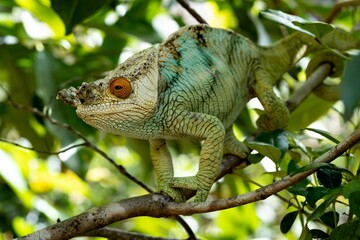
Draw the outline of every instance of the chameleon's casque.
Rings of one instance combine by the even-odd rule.
[[[59,92],[58,98],[77,108],[77,113],[86,123],[110,133],[150,140],[151,154],[157,176],[159,190],[169,195],[177,201],[185,200],[179,188],[186,188],[196,190],[195,201],[205,201],[219,171],[222,154],[229,153],[245,158],[250,151],[244,144],[236,140],[232,131],[232,125],[246,103],[253,97],[257,97],[263,106],[265,112],[256,123],[259,127],[266,130],[285,128],[289,117],[289,113],[283,102],[273,93],[273,85],[305,55],[323,48],[312,37],[301,33],[291,35],[269,47],[260,47],[244,37],[229,30],[212,28],[206,25],[195,25],[181,28],[161,44],[147,49],[136,54],[120,65],[104,78],[91,83],[84,83],[78,88],[70,87]],[[171,157],[164,140],[177,138],[186,138],[203,141],[200,156],[199,172],[194,176],[174,178]],[[341,31],[334,31],[323,40],[330,46],[341,50],[359,47],[358,42],[352,39],[349,46],[337,46],[336,36],[352,38]]]

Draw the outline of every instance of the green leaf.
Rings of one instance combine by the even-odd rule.
[[[322,22],[303,22],[293,21],[292,23],[296,26],[311,33],[318,38],[320,38],[322,37],[333,30],[334,28],[330,25],[326,23]]]
[[[309,216],[308,215],[307,221],[312,221],[318,218],[324,214],[328,206],[337,199],[338,196],[342,194],[342,188],[336,188],[338,189],[333,189],[331,192],[326,195],[326,198],[323,203],[321,203],[313,213]]]
[[[306,20],[300,17],[293,15],[288,14],[281,11],[269,9],[260,12],[260,15],[268,19],[283,25],[290,28],[303,32],[304,32],[307,34],[314,36],[314,35],[307,31],[300,28],[293,24],[294,20],[296,22],[306,22]]]
[[[345,198],[349,198],[351,193],[360,191],[360,179],[356,179],[358,180],[353,180],[349,182],[349,183],[345,185],[344,190],[344,196]]]
[[[337,139],[333,137],[327,132],[323,130],[319,129],[309,128],[304,128],[307,130],[317,133],[326,138],[337,144],[341,142]]]
[[[281,155],[280,158],[282,158],[287,151],[289,147],[289,145],[288,140],[286,136],[287,132],[282,130],[277,130],[275,131],[267,132],[263,132],[257,136],[256,141],[258,142],[262,142],[270,144],[274,146],[280,150],[281,151]]]
[[[360,239],[360,220],[358,219],[356,219],[356,220],[349,222],[343,224],[339,226],[332,231],[330,235],[332,240],[349,240]]]
[[[307,225],[303,228],[303,229],[301,234],[299,238],[299,240],[312,240],[312,236],[310,230]]]
[[[66,30],[65,35],[70,34],[74,26],[82,22],[93,15],[110,2],[110,0],[97,1],[95,0],[51,0],[52,7],[62,20],[65,26]]]
[[[346,64],[345,69],[343,74],[343,78],[340,85],[341,87],[341,100],[343,101],[345,108],[344,116],[345,120],[349,120],[351,117],[355,108],[359,107],[360,97],[360,82],[358,78],[360,75],[360,53],[354,57]]]
[[[360,191],[354,191],[356,192],[352,192],[349,197],[349,202],[350,210],[358,217],[360,217]]]
[[[279,149],[272,145],[266,143],[253,141],[251,142],[244,142],[248,147],[254,150],[255,150],[261,154],[268,157],[275,162],[276,162],[280,159],[281,155],[281,151]]]
[[[260,162],[264,157],[262,154],[250,154],[247,159],[250,163],[255,164]]]
[[[315,170],[321,167],[327,166],[329,164],[327,163],[313,163],[315,162],[312,163],[302,167],[295,171],[291,173],[291,177],[292,176],[299,173],[304,172],[311,170]]]
[[[295,110],[291,113],[288,126],[288,130],[293,131],[297,131],[306,127],[318,119],[326,113],[333,106],[334,102],[324,100],[318,97],[314,94],[310,94]]]
[[[299,167],[296,162],[297,161],[291,160],[290,161],[287,168],[287,174],[289,175],[295,172],[299,169]]]
[[[305,179],[303,179],[303,180],[296,184],[292,186],[287,189],[290,193],[297,195],[306,196],[308,195],[308,191],[306,187],[309,184],[309,180]]]
[[[300,168],[297,170],[291,173],[291,177],[292,176],[298,173],[304,172],[310,170],[314,170],[322,168],[326,169],[330,169],[334,171],[336,171],[340,173],[344,173],[348,175],[352,178],[354,177],[354,176],[351,171],[348,170],[344,168],[340,168],[333,164],[313,162],[314,163],[312,163]]]
[[[310,231],[313,239],[323,239],[330,238],[330,235],[319,229],[311,229]]]
[[[308,189],[306,186],[311,182],[306,178],[287,189],[290,193],[297,195],[305,196],[308,195]],[[288,165],[287,174],[290,175],[298,170],[299,168],[295,161],[293,160],[291,160]]]
[[[315,208],[316,206],[316,202],[322,198],[328,193],[329,193],[329,189],[328,189],[324,187],[311,187],[307,188],[307,190],[308,194],[306,196],[306,200],[310,207]]]
[[[314,22],[308,21],[300,17],[292,15],[276,10],[269,9],[264,11],[263,10],[260,14],[264,17],[271,20],[276,22],[293,29],[315,37],[320,38],[333,30],[332,26],[326,23],[322,22]]]
[[[335,228],[337,226],[339,219],[339,213],[332,211],[328,211],[330,212],[325,212],[320,218],[323,223],[332,228]]]
[[[16,0],[16,3],[21,7],[27,10],[32,13],[35,17],[48,24],[51,29],[53,30],[55,37],[60,37],[64,35],[65,30],[61,20],[57,14],[50,7],[43,4],[44,1],[35,0],[31,1],[27,0]],[[65,2],[63,1],[59,0],[61,1],[59,2]]]
[[[332,169],[327,167],[323,167],[323,168],[318,169],[317,174],[316,174],[319,181],[323,186],[328,188],[332,189],[336,188],[340,186],[342,181],[342,172],[337,169]]]
[[[281,221],[280,225],[280,229],[282,233],[287,233],[291,228],[294,222],[295,221],[298,214],[298,211],[294,211],[285,215],[283,219]]]

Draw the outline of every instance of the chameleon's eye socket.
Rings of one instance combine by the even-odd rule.
[[[125,98],[129,97],[132,91],[131,85],[129,81],[125,78],[119,77],[121,78],[116,78],[111,81],[110,86],[110,92],[114,95],[119,98],[125,99]]]

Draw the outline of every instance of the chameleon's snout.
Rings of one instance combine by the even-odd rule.
[[[103,84],[102,82],[98,83],[94,82],[90,83],[87,83],[83,82],[78,88],[70,87],[71,88],[60,90],[56,98],[61,100],[66,104],[76,107],[80,105],[84,105],[91,104],[98,100],[100,95],[103,95],[99,93],[103,93],[104,89]]]
[[[81,104],[81,103],[77,96],[77,89],[73,87],[71,87],[67,89],[61,89],[63,90],[59,91],[56,98],[63,101],[66,104],[71,106],[76,107]]]
[[[81,86],[78,88],[76,93],[77,97],[81,103],[82,104],[90,104],[99,99],[99,96],[102,96],[103,88],[103,83],[101,82],[97,84],[96,82],[87,83],[83,82]]]

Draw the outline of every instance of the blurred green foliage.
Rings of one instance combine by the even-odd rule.
[[[155,43],[159,43],[169,34],[180,26],[196,22],[175,0],[123,0],[91,1],[53,0],[0,0],[0,138],[0,239],[9,239],[29,233],[80,213],[93,206],[99,206],[119,199],[145,194],[145,190],[119,173],[103,156],[91,148],[79,147],[57,154],[59,150],[84,142],[80,136],[61,123],[67,124],[103,151],[118,164],[124,166],[128,172],[155,190],[155,182],[147,142],[103,133],[88,126],[76,116],[74,109],[56,100],[55,96],[61,88],[78,85],[82,82],[95,80],[116,66],[127,56]],[[313,236],[331,236],[338,240],[346,232],[351,231],[359,238],[355,230],[359,224],[359,193],[358,172],[360,152],[358,147],[351,150],[348,155],[335,161],[335,167],[322,166],[322,176],[302,181],[278,197],[220,212],[193,216],[186,219],[198,237],[205,239],[250,239],[254,238],[273,239],[309,239]],[[343,93],[351,106],[346,112],[347,119],[356,109],[351,121],[345,123],[342,118],[343,108],[341,103],[327,102],[311,96],[291,115],[290,132],[279,132],[261,136],[252,145],[258,152],[271,158],[258,163],[261,158],[254,159],[254,164],[243,170],[239,170],[215,184],[211,197],[224,198],[246,193],[298,169],[335,145],[330,137],[341,139],[359,126],[358,101],[358,87],[350,89],[358,84],[358,56],[347,70]],[[259,11],[266,9],[275,9],[307,19],[326,21],[334,8],[333,1],[311,0],[286,1],[266,0],[225,0],[221,1],[190,1],[191,6],[213,26],[231,28],[257,42],[268,44],[280,38],[289,30],[269,20],[259,17]],[[114,227],[156,236],[187,238],[186,233],[175,221],[167,219],[152,219],[143,217],[116,223]],[[198,146],[186,141],[171,141],[171,148],[177,173],[181,175],[196,171]],[[304,80],[304,64],[300,63],[277,87],[280,96],[287,98]],[[340,9],[332,20],[334,24],[350,31],[358,23],[360,15],[356,8],[349,6]],[[255,130],[256,111],[246,108],[237,122],[236,131],[240,140]],[[329,133],[318,135],[300,130],[310,124]],[[34,149],[28,150],[8,143],[4,140]],[[348,212],[350,207],[350,218],[337,213]],[[305,218],[310,216],[311,230]],[[340,196],[341,204],[335,203]],[[40,115],[32,109],[39,109]]]

